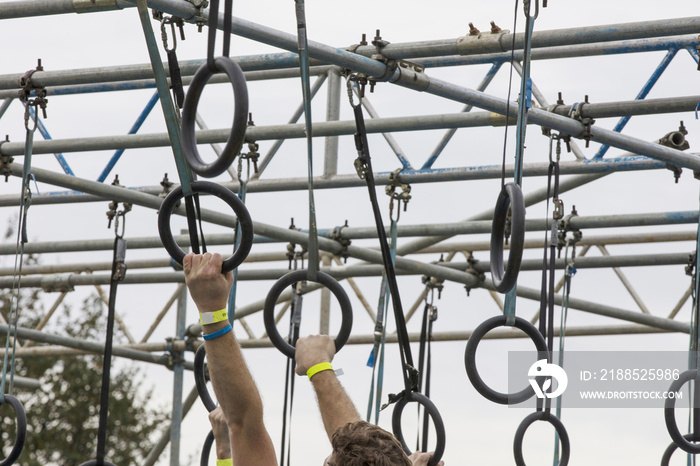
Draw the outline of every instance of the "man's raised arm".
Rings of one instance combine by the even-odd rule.
[[[209,372],[214,390],[227,422],[231,441],[233,465],[258,466],[266,466],[277,465],[274,447],[263,422],[263,411],[261,397],[245,362],[238,341],[228,327],[228,319],[224,319],[219,322],[203,325]],[[216,312],[227,308],[228,296],[233,280],[232,273],[222,274],[222,257],[218,254],[206,253],[202,255],[189,254],[184,257],[183,264],[187,285],[200,313],[205,314],[204,321],[218,320],[222,314]]]

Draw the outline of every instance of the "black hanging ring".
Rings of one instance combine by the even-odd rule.
[[[400,399],[396,402],[392,416],[392,428],[394,436],[399,440],[406,454],[410,456],[412,453],[404,439],[401,423],[402,413],[408,402],[416,402],[422,405],[431,418],[435,428],[437,439],[437,443],[432,458],[428,461],[428,466],[436,466],[441,459],[444,453],[446,436],[444,424],[441,415],[432,401],[424,395],[418,392],[408,391],[410,392],[404,392]]]
[[[667,430],[676,445],[686,452],[694,454],[700,453],[700,444],[694,444],[687,440],[680,432],[676,423],[675,414],[675,405],[676,401],[675,397],[670,397],[665,400],[664,414]],[[681,373],[678,379],[673,381],[670,386],[668,392],[673,394],[680,392],[684,384],[697,378],[697,370],[693,369]]]
[[[678,445],[673,441],[667,448],[663,454],[661,462],[661,466],[669,466],[670,459],[678,447]],[[683,436],[685,440],[690,441],[696,442],[700,441],[700,433],[696,433],[692,434],[686,434]]]
[[[234,107],[233,124],[226,145],[217,160],[208,164],[202,160],[196,147],[195,124],[198,103],[205,86],[214,74],[205,62],[196,72],[190,84],[186,95],[182,115],[181,130],[183,150],[186,159],[194,172],[204,177],[211,178],[223,173],[231,164],[240,151],[245,139],[249,107],[247,87],[244,75],[239,65],[227,57],[217,57],[214,62],[217,70],[226,74],[232,84],[235,102]]]
[[[517,404],[527,400],[535,394],[533,388],[529,385],[524,389],[518,392],[511,394],[498,392],[487,386],[479,374],[476,365],[476,352],[478,345],[483,337],[492,329],[506,325],[506,315],[489,318],[478,326],[473,332],[469,338],[466,347],[464,359],[467,374],[474,388],[483,396],[493,402],[506,405],[509,404]],[[532,325],[529,321],[516,317],[514,326],[526,333],[534,343],[539,355],[547,355],[547,348],[546,341],[537,328]]]
[[[529,426],[536,421],[548,421],[555,429],[558,434],[562,446],[561,451],[561,455],[558,466],[567,466],[570,458],[570,441],[566,430],[562,422],[555,416],[544,411],[536,411],[525,418],[517,428],[514,440],[514,453],[515,461],[517,466],[525,466],[522,449],[523,441],[525,433]]]
[[[275,347],[289,358],[295,358],[295,348],[280,335],[275,322],[274,307],[282,291],[292,284],[302,281],[313,281],[326,287],[334,294],[340,305],[342,314],[341,328],[335,339],[336,354],[342,348],[347,341],[352,328],[353,317],[351,304],[348,296],[340,283],[326,273],[318,272],[316,280],[309,280],[307,276],[308,272],[305,268],[297,271],[290,272],[281,277],[272,287],[268,293],[265,301],[263,313],[265,327],[269,338]]]
[[[490,265],[493,284],[496,290],[502,293],[506,293],[512,289],[517,280],[521,264],[524,245],[525,227],[525,205],[523,195],[519,186],[514,183],[507,183],[499,194],[494,212],[490,245]],[[511,227],[510,248],[507,266],[504,273],[504,237],[506,222],[509,206],[511,211]]]
[[[0,466],[12,465],[18,459],[22,452],[26,440],[27,422],[26,413],[21,402],[15,397],[6,393],[4,396],[4,402],[10,405],[14,410],[17,421],[17,431],[15,443],[12,448],[8,456],[4,460],[0,461]]]
[[[233,255],[224,261],[221,271],[225,273],[239,266],[246,258],[253,244],[253,223],[245,204],[230,190],[218,184],[206,181],[193,181],[191,185],[193,193],[211,194],[226,202],[233,210],[237,217],[241,228],[241,243]],[[177,203],[183,196],[182,187],[178,186],[171,191],[162,203],[158,215],[158,230],[163,245],[173,259],[181,266],[185,253],[175,242],[170,226],[170,218]]]
[[[200,461],[200,466],[209,466],[209,458],[211,449],[215,440],[214,435],[212,429],[207,436],[203,445],[202,450]]]
[[[204,359],[206,355],[205,345],[201,345],[197,350],[195,354],[194,365],[194,376],[197,390],[200,398],[208,412],[212,412],[216,408],[216,404],[211,397],[206,385],[207,381],[205,376]]]
[[[98,466],[97,460],[91,460],[89,461],[84,463],[79,466]],[[114,464],[108,461],[103,461],[102,465],[105,466],[115,466]]]

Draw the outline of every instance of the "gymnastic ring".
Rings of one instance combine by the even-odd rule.
[[[464,359],[467,374],[474,388],[483,396],[491,401],[500,404],[517,404],[527,400],[535,394],[531,384],[521,391],[511,394],[506,394],[498,392],[487,386],[478,373],[476,366],[476,352],[478,345],[483,337],[491,330],[498,327],[506,325],[506,315],[491,317],[478,326],[472,333],[467,342]],[[544,337],[540,334],[539,330],[526,320],[516,317],[514,326],[528,335],[535,344],[541,359],[542,357],[546,357],[547,351],[547,346]]]
[[[207,436],[203,445],[202,450],[200,461],[200,466],[209,466],[209,458],[212,447],[215,439],[212,429]]]
[[[275,347],[289,358],[295,358],[295,348],[282,338],[276,326],[274,308],[278,298],[284,289],[293,284],[302,281],[313,281],[326,287],[334,294],[340,305],[342,314],[341,328],[335,339],[336,354],[345,344],[351,332],[353,319],[352,307],[348,296],[340,283],[326,273],[317,272],[317,280],[309,280],[307,269],[302,269],[287,273],[278,280],[269,291],[265,301],[263,313],[265,327],[269,338]]]
[[[197,391],[200,398],[208,412],[212,412],[216,408],[216,404],[210,396],[206,383],[207,383],[205,375],[204,360],[206,353],[205,345],[203,344],[196,350],[194,361],[194,374]]]
[[[214,74],[205,62],[196,72],[190,84],[186,95],[182,115],[181,130],[183,151],[188,163],[194,172],[204,177],[211,178],[223,173],[232,163],[235,158],[239,153],[244,142],[247,125],[249,103],[245,78],[239,65],[227,57],[217,57],[214,63],[218,71],[226,74],[232,84],[235,102],[232,128],[225,146],[220,155],[214,162],[207,164],[202,160],[197,149],[195,130],[195,124],[199,100],[205,86]]]
[[[570,442],[568,434],[563,424],[555,415],[541,411],[536,411],[525,418],[518,427],[514,439],[514,453],[515,461],[517,466],[525,466],[522,449],[523,441],[525,433],[529,426],[536,421],[548,421],[555,429],[559,436],[562,445],[559,466],[567,466],[570,456]]]
[[[26,440],[27,422],[26,413],[21,402],[15,397],[6,393],[4,396],[4,402],[10,405],[15,412],[17,420],[17,433],[15,442],[8,456],[4,460],[0,461],[0,466],[12,465],[18,459],[22,452]]]
[[[410,392],[404,392],[400,399],[396,402],[392,416],[392,429],[394,436],[398,439],[407,455],[413,454],[405,442],[402,430],[401,421],[402,413],[408,402],[416,402],[422,405],[433,421],[437,438],[437,443],[432,458],[428,461],[428,466],[434,466],[438,464],[444,454],[446,434],[444,424],[441,415],[432,401],[424,395],[418,392],[408,391]]]
[[[190,184],[193,193],[201,193],[214,195],[222,200],[232,208],[238,219],[241,230],[241,243],[232,256],[224,261],[221,271],[225,273],[238,267],[246,258],[253,244],[253,223],[247,208],[234,192],[218,184],[207,181],[195,181]],[[182,187],[178,186],[171,191],[162,203],[158,215],[158,230],[163,245],[170,255],[181,266],[186,253],[177,245],[172,234],[170,226],[170,218],[177,203],[183,196]]]
[[[494,212],[491,235],[490,248],[490,263],[492,282],[496,290],[502,293],[506,293],[511,290],[516,283],[522,261],[525,231],[525,202],[520,187],[514,183],[507,183],[499,194]],[[507,266],[504,273],[503,257],[504,253],[504,235],[509,205],[511,209],[511,227],[510,248]]]
[[[90,460],[87,462],[81,464],[80,466],[97,466],[97,461],[96,459],[94,460]],[[103,461],[103,466],[115,466],[114,464],[108,461]],[[0,463],[1,466],[3,464],[1,463]]]
[[[678,445],[673,441],[667,448],[663,454],[661,462],[661,466],[669,466],[670,459],[678,447]],[[700,441],[700,433],[696,433],[692,434],[691,433],[683,435],[685,440],[689,441],[693,441],[695,442]]]
[[[694,454],[700,453],[700,444],[694,444],[688,441],[680,432],[676,423],[675,416],[675,398],[668,397],[665,402],[664,413],[666,426],[669,434],[676,445],[686,452]],[[676,393],[680,391],[685,383],[697,378],[697,370],[693,369],[681,373],[678,379],[673,381],[670,386],[668,392],[671,393]]]

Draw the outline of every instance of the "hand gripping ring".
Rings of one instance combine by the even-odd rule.
[[[675,407],[676,399],[673,397],[668,397],[665,402],[664,414],[667,430],[676,445],[686,452],[694,454],[700,453],[700,444],[693,444],[681,434],[676,423],[675,414]],[[693,369],[681,373],[678,379],[673,381],[668,389],[669,393],[676,393],[680,391],[684,384],[697,377],[697,370]]]
[[[15,397],[6,393],[4,396],[4,402],[9,404],[15,412],[17,420],[17,433],[15,442],[8,456],[4,460],[0,461],[0,466],[13,465],[22,452],[26,440],[27,422],[26,413],[21,402]]]
[[[507,183],[499,194],[494,212],[490,245],[490,265],[493,284],[496,290],[502,293],[506,293],[512,289],[516,282],[519,272],[523,253],[525,229],[525,202],[520,187],[514,183]],[[511,209],[511,229],[510,248],[507,266],[504,273],[503,255],[504,251],[504,235],[509,205]]]
[[[241,200],[230,190],[218,184],[206,181],[193,181],[191,185],[193,193],[201,193],[214,195],[228,204],[236,214],[241,228],[241,242],[234,254],[223,262],[222,272],[227,272],[239,266],[246,258],[252,246],[253,240],[253,222],[247,209]],[[172,258],[181,266],[185,253],[175,241],[170,228],[170,218],[177,203],[183,196],[182,188],[178,186],[171,191],[162,203],[158,215],[158,230],[163,245]]]
[[[209,458],[211,449],[215,439],[212,429],[207,436],[203,445],[200,460],[200,466],[209,466]]]
[[[667,448],[663,454],[661,462],[661,466],[669,466],[669,463],[673,454],[679,446],[673,441]],[[684,439],[688,441],[693,441],[695,442],[700,441],[700,433],[695,433],[693,434],[687,434],[683,435]]]
[[[306,268],[287,273],[278,280],[269,291],[265,301],[263,313],[265,327],[269,337],[274,346],[289,358],[295,358],[295,348],[282,338],[276,326],[274,308],[278,298],[284,289],[293,284],[302,281],[308,281]],[[325,286],[334,294],[340,305],[342,313],[342,321],[340,330],[335,339],[336,354],[342,348],[347,341],[352,328],[353,315],[350,300],[340,283],[326,273],[318,272],[316,282]]]
[[[544,411],[536,411],[525,418],[517,428],[514,440],[514,453],[515,461],[517,466],[526,466],[523,457],[522,446],[525,433],[529,426],[536,421],[548,421],[555,429],[559,436],[562,445],[559,466],[567,466],[570,458],[570,443],[568,434],[562,422],[555,416]]]
[[[528,385],[524,390],[511,394],[498,392],[487,386],[478,373],[476,365],[476,352],[478,345],[483,337],[491,330],[498,327],[506,325],[506,315],[489,318],[476,328],[468,339],[464,357],[466,370],[468,376],[475,389],[483,396],[491,401],[501,404],[518,404],[532,397],[534,393],[532,386]],[[547,347],[545,339],[540,333],[538,329],[529,322],[516,316],[514,326],[528,335],[535,344],[537,350],[540,356],[547,354]]]
[[[197,350],[195,354],[194,365],[194,376],[197,390],[200,398],[208,412],[212,412],[216,408],[216,404],[210,396],[206,383],[204,364],[204,359],[206,355],[205,345],[201,345]]]
[[[402,413],[408,402],[416,402],[422,405],[433,421],[437,438],[437,444],[433,456],[428,462],[428,466],[434,466],[438,464],[444,454],[446,434],[444,424],[441,415],[432,401],[424,395],[418,392],[409,391],[411,392],[404,392],[403,396],[396,402],[392,416],[392,428],[394,436],[398,439],[407,455],[413,454],[405,442],[402,430],[401,421]]]
[[[226,57],[217,57],[214,63],[218,71],[223,72],[227,75],[233,87],[235,102],[233,124],[227,143],[217,160],[209,164],[204,163],[200,156],[196,146],[195,125],[198,104],[202,91],[209,80],[214,74],[205,63],[196,71],[190,84],[186,95],[182,115],[181,130],[184,155],[193,171],[201,176],[209,178],[214,177],[224,172],[232,163],[244,143],[247,126],[248,110],[248,94],[245,78],[239,65]]]

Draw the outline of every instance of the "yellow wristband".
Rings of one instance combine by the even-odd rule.
[[[308,369],[307,374],[308,378],[310,379],[316,374],[323,371],[328,370],[333,370],[332,366],[330,362],[324,362],[315,365]]]
[[[224,321],[228,320],[228,313],[226,308],[220,310],[212,312],[208,312],[200,313],[200,322],[204,325],[213,324]]]
[[[217,459],[217,466],[233,466],[232,459],[230,458],[226,459]]]

